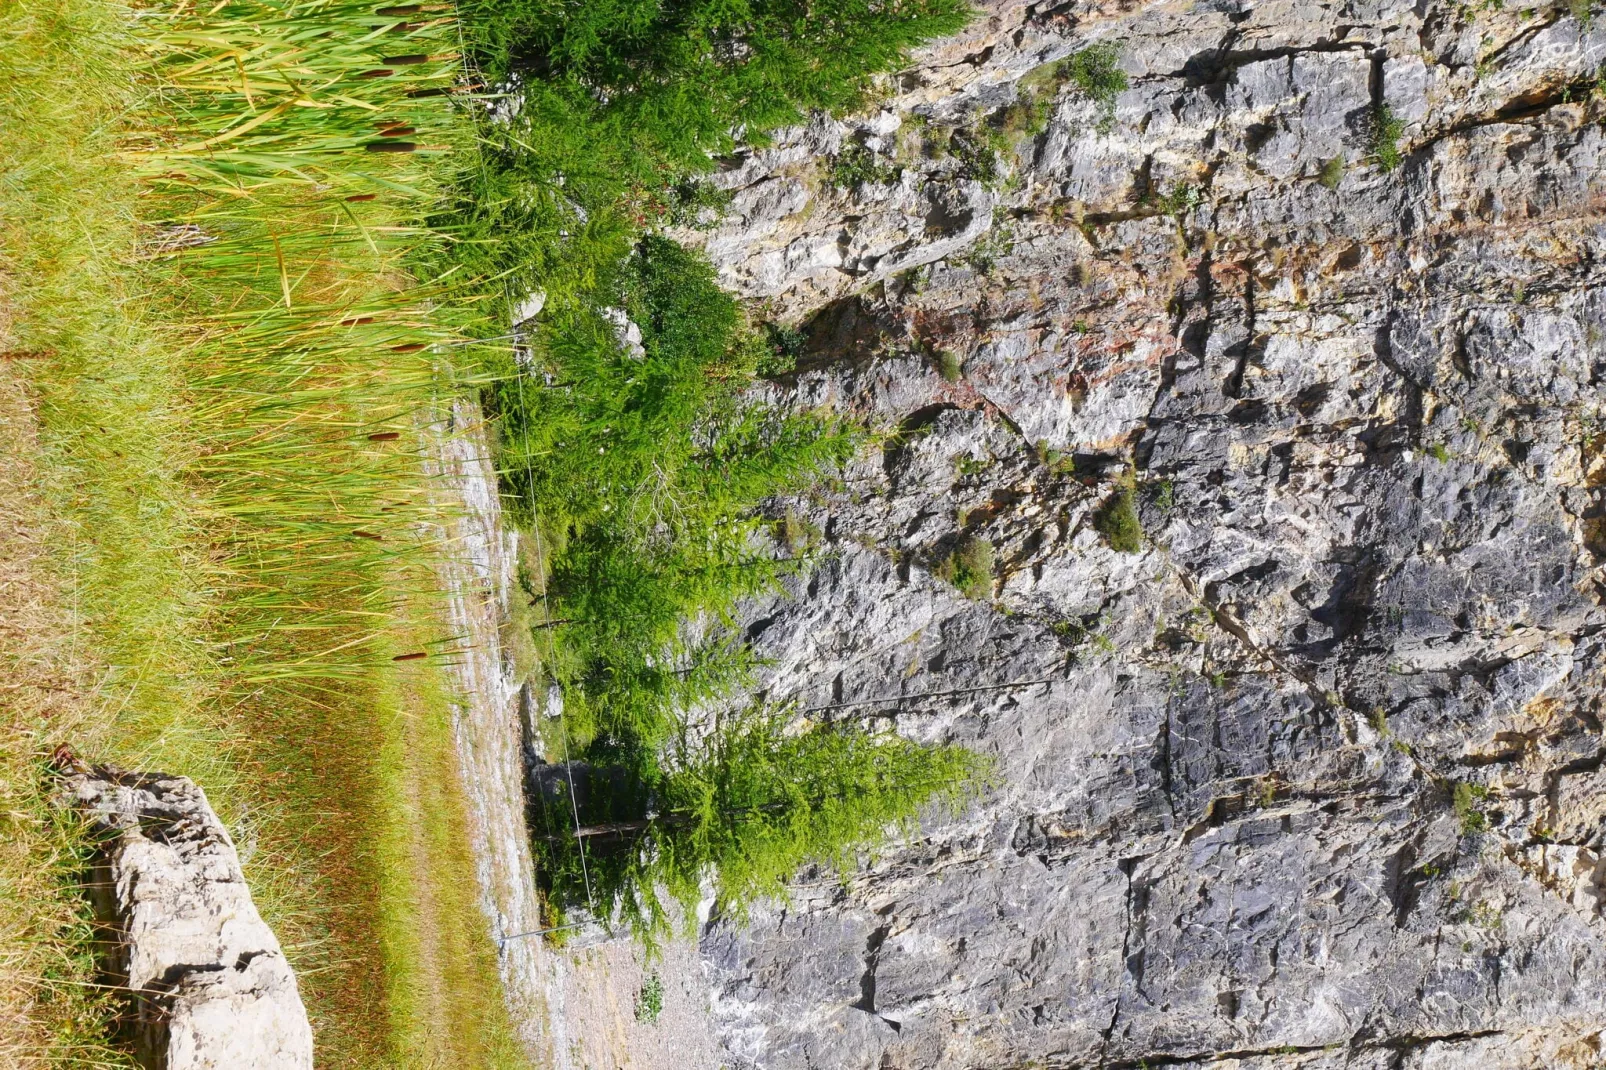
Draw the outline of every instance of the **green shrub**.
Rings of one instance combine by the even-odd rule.
[[[1403,160],[1400,145],[1404,130],[1404,122],[1395,115],[1390,106],[1385,103],[1379,105],[1373,115],[1370,133],[1371,151],[1382,171],[1389,172],[1399,167]]]
[[[978,275],[990,275],[996,264],[997,260],[1012,253],[1015,243],[1013,227],[1007,222],[1007,217],[1001,218],[1001,213],[995,212],[995,225],[982,235],[963,255],[963,262],[969,265]]]
[[[838,187],[851,190],[863,184],[887,185],[896,181],[901,173],[900,169],[877,154],[867,146],[857,143],[848,143],[833,159],[830,171],[831,182]]]
[[[709,157],[733,147],[733,130],[745,129],[749,138],[798,121],[815,109],[839,113],[863,104],[875,73],[901,66],[911,48],[928,39],[959,30],[971,15],[963,0],[748,0],[742,4],[719,0],[611,0],[576,4],[567,0],[463,0],[462,8],[477,61],[494,79],[521,74],[526,107],[566,115],[592,142],[614,146],[614,155],[629,175],[706,170]]]
[[[993,584],[994,548],[990,541],[976,536],[967,535],[960,538],[953,551],[940,563],[935,572],[938,577],[953,585],[968,598],[980,602],[991,597]]]
[[[1319,173],[1318,180],[1325,188],[1332,190],[1337,189],[1341,182],[1345,172],[1345,160],[1341,154],[1327,159],[1323,164]]]
[[[1175,217],[1179,217],[1196,208],[1202,201],[1202,193],[1198,187],[1188,183],[1181,183],[1174,186],[1164,194],[1156,197],[1154,202],[1162,213]]]
[[[635,1010],[635,1017],[639,1021],[651,1024],[656,1023],[662,1012],[663,1007],[664,987],[661,977],[657,973],[653,973],[645,979],[638,993]]]
[[[789,506],[777,523],[777,539],[794,556],[804,555],[812,551],[821,541],[823,534],[818,526]]]
[[[937,353],[936,360],[936,366],[939,373],[944,380],[950,383],[957,383],[962,379],[963,366],[962,361],[958,354],[950,350],[942,350]]]
[[[662,213],[663,221],[671,226],[703,230],[711,229],[719,223],[731,203],[732,194],[705,181],[688,179],[669,187],[663,198]]]
[[[1100,106],[1099,133],[1107,133],[1113,128],[1115,117],[1115,105],[1119,94],[1128,88],[1129,82],[1125,72],[1119,68],[1120,54],[1118,47],[1108,42],[1102,42],[1087,47],[1064,61],[1064,76],[1088,98]]]
[[[774,323],[766,323],[763,329],[767,352],[757,365],[758,374],[768,376],[785,374],[795,370],[804,353],[807,335],[798,328]]]
[[[975,180],[990,188],[995,188],[1002,182],[1005,172],[1005,162],[999,151],[998,139],[991,135],[996,133],[978,126],[955,130],[950,136],[947,150],[960,164],[960,175]]]
[[[1095,527],[1104,537],[1107,544],[1118,552],[1132,554],[1141,552],[1143,548],[1144,534],[1136,506],[1136,488],[1130,480],[1121,485],[1095,517]]]
[[[891,733],[873,733],[853,719],[798,729],[787,712],[751,708],[722,716],[708,733],[681,733],[670,743],[668,759],[644,781],[634,766],[614,767],[621,775],[605,795],[593,793],[580,814],[587,833],[577,838],[572,825],[561,819],[537,826],[538,842],[544,844],[542,876],[557,897],[585,903],[588,888],[600,914],[624,921],[650,947],[674,929],[674,904],[679,904],[682,924],[693,928],[707,879],[713,878],[716,911],[741,919],[757,898],[784,895],[786,882],[806,863],[852,869],[857,851],[895,827],[907,828],[929,804],[958,806],[990,782],[990,762],[960,746],[922,746]],[[579,864],[582,847],[588,852],[584,871]]]
[[[1487,816],[1478,806],[1488,796],[1488,790],[1485,786],[1464,782],[1457,782],[1454,786],[1452,794],[1452,808],[1459,821],[1463,835],[1474,835],[1486,831],[1488,826]]]

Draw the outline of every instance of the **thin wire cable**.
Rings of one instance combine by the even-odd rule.
[[[577,836],[580,825],[577,799],[570,760],[565,710],[560,706],[559,717],[564,749],[564,763],[576,831],[588,906],[593,916],[597,914],[588,868],[584,838]],[[543,618],[549,614],[545,555],[535,511],[533,471],[527,451],[525,463],[532,527],[541,573],[541,596]],[[463,340],[445,345],[467,345],[497,341],[519,341],[523,333],[516,329],[510,333],[492,338]],[[523,370],[515,367],[521,412],[526,412]],[[465,68],[470,67],[469,52],[464,42],[462,24],[459,18],[457,25],[461,53],[465,58]],[[555,650],[552,634],[548,628],[548,667],[553,663]],[[510,309],[514,306],[510,283],[503,279],[504,295]],[[488,178],[484,153],[480,152],[477,160],[483,178]],[[498,940],[504,946],[509,936]]]

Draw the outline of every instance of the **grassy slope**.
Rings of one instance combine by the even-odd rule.
[[[201,346],[163,321],[172,265],[138,261],[139,218],[158,211],[109,155],[136,99],[123,10],[102,0],[0,0],[0,316],[0,426],[7,462],[0,476],[0,680],[0,1003],[0,1058],[22,1065],[71,1064],[95,1056],[97,1025],[73,880],[73,837],[54,823],[44,797],[42,752],[64,739],[92,758],[195,775],[237,833],[259,903],[293,953],[319,1034],[322,1066],[481,1066],[515,1064],[485,922],[477,907],[454,768],[444,681],[438,665],[370,659],[359,678],[334,688],[292,679],[270,693],[231,691],[208,640],[227,601],[205,485],[187,476],[198,456],[189,386]],[[388,646],[412,650],[433,635],[427,605],[387,637]],[[400,587],[421,582],[411,574],[392,576]]]

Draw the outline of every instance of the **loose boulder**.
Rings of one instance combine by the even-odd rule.
[[[255,908],[230,836],[197,785],[188,778],[100,769],[72,774],[66,781],[67,800],[89,817],[105,836],[90,884],[99,914],[115,931],[107,966],[116,983],[127,986],[133,1001],[133,1044],[141,1064],[156,1070],[312,1070],[312,1031],[291,969],[273,933]]]

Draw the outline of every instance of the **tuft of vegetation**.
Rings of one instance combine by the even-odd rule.
[[[896,182],[902,170],[862,143],[850,142],[833,158],[829,174],[833,184],[841,188],[851,190],[863,184],[886,185]]]
[[[1007,167],[1003,151],[1008,149],[1007,142],[994,130],[979,125],[955,130],[949,137],[947,152],[960,163],[960,173],[963,177],[975,180],[990,188],[997,188],[1004,180]]]
[[[1330,158],[1323,162],[1318,178],[1321,185],[1330,190],[1336,190],[1341,183],[1346,171],[1346,163],[1342,154]]]
[[[661,977],[656,973],[652,973],[643,982],[639,990],[635,1007],[635,1016],[638,1021],[650,1024],[656,1023],[663,1010],[664,987]]]
[[[1480,805],[1488,794],[1488,789],[1482,785],[1465,782],[1456,782],[1452,791],[1452,809],[1459,821],[1462,834],[1469,837],[1487,831],[1488,820]]]
[[[966,534],[960,538],[953,550],[935,569],[935,575],[959,589],[966,597],[976,601],[985,601],[992,596],[995,559],[993,543],[986,539]]]
[[[1094,517],[1095,527],[1103,536],[1108,546],[1119,553],[1134,554],[1143,552],[1144,534],[1137,508],[1137,492],[1134,480],[1129,476],[1119,484],[1115,492]]]
[[[1189,183],[1179,183],[1165,193],[1153,197],[1153,203],[1162,213],[1179,219],[1199,206],[1203,199],[1202,193],[1198,187]]]
[[[1385,103],[1377,107],[1372,117],[1369,136],[1371,154],[1384,172],[1391,172],[1399,167],[1403,161],[1400,145],[1404,131],[1404,121],[1397,117],[1390,106]]]
[[[1014,230],[1003,213],[995,212],[994,224],[964,254],[963,261],[976,273],[984,276],[991,274],[999,259],[1012,253],[1015,242]]]
[[[938,351],[936,358],[936,367],[938,372],[944,380],[950,383],[957,383],[962,379],[963,371],[963,364],[959,354],[947,349]]]
[[[1451,455],[1446,445],[1442,442],[1434,442],[1424,448],[1424,453],[1438,462],[1442,464],[1447,463],[1451,460]]]
[[[814,551],[823,538],[823,534],[817,525],[791,507],[787,507],[777,525],[778,542],[794,557],[806,555]]]
[[[1175,494],[1175,482],[1169,478],[1159,482],[1154,489],[1153,500],[1155,507],[1163,514],[1169,516],[1176,508]]]
[[[1084,95],[1100,107],[1099,134],[1107,133],[1113,128],[1115,120],[1115,105],[1120,93],[1129,87],[1127,75],[1120,68],[1120,50],[1111,42],[1100,42],[1083,49],[1063,62],[1064,77]]]
[[[710,230],[717,226],[727,212],[733,195],[707,181],[696,178],[688,178],[666,189],[660,206],[654,212],[666,225],[697,230]]]

